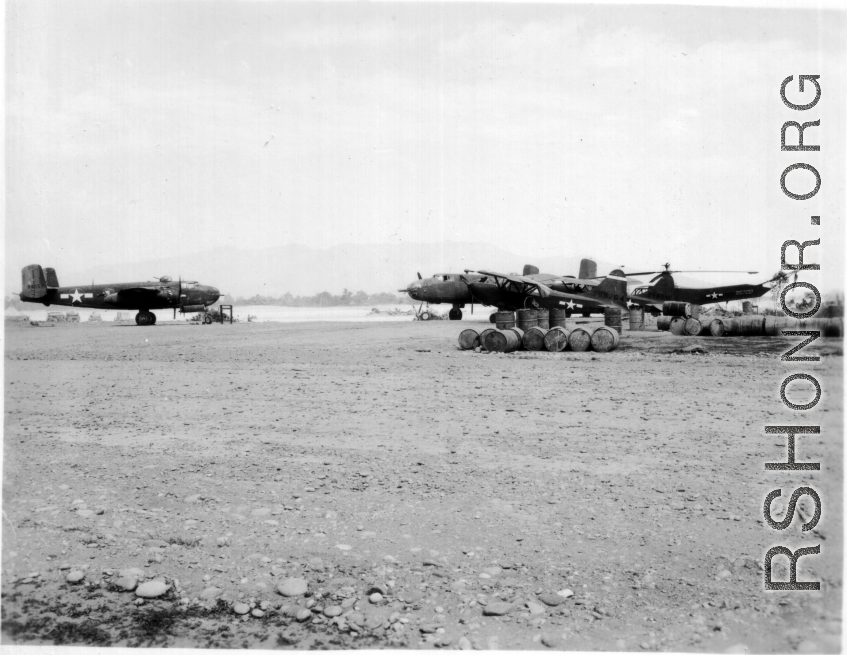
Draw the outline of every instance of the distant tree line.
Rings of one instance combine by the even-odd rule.
[[[408,296],[389,293],[383,293],[369,294],[363,291],[352,292],[345,288],[341,295],[334,295],[325,291],[312,296],[294,296],[290,292],[278,297],[258,295],[251,297],[236,297],[232,304],[237,305],[267,305],[293,307],[320,307],[343,306],[361,306],[387,304],[403,304],[409,301]]]

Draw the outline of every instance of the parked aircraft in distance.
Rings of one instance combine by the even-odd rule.
[[[207,307],[215,303],[223,295],[214,287],[201,285],[196,282],[179,280],[175,282],[165,275],[155,281],[72,286],[60,287],[54,268],[42,269],[41,265],[29,265],[22,268],[22,291],[20,295],[22,301],[41,304],[102,309],[118,309],[139,310],[134,320],[141,326],[156,324],[156,316],[149,310],[173,308],[175,317],[177,309],[182,313],[205,312]]]

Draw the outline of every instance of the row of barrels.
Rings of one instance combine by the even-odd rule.
[[[510,311],[499,311],[494,314],[494,319],[497,329],[502,330],[517,328],[525,332],[534,327],[549,329],[556,327],[566,327],[566,313],[564,309],[521,309],[516,312]]]
[[[494,352],[512,352],[522,348],[529,351],[540,351],[561,352],[569,349],[576,352],[592,350],[599,352],[608,352],[613,350],[619,345],[620,335],[614,328],[606,326],[591,326],[577,327],[571,330],[561,326],[554,326],[548,329],[536,325],[525,331],[516,327],[505,329],[488,329],[478,333],[472,329],[465,329],[459,336],[459,345],[462,350],[469,350],[479,348]]]
[[[693,318],[661,316],[657,320],[657,328],[661,331],[668,331],[676,335],[699,336],[781,336],[783,330],[819,330],[824,337],[843,337],[843,318],[821,318],[799,319],[788,317],[749,315],[748,316],[715,318],[710,321],[703,321]]]

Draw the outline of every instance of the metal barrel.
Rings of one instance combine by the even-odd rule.
[[[742,304],[742,313],[746,315],[748,314],[752,314],[753,312],[753,307],[752,302],[748,300],[749,301],[743,301]]]
[[[524,348],[529,351],[539,351],[545,349],[545,337],[548,331],[547,329],[537,326],[535,326],[530,328],[524,333],[522,341]]]
[[[842,318],[811,318],[809,319],[802,319],[797,321],[798,326],[793,329],[813,330],[817,330],[821,332],[821,336],[826,337],[838,337],[842,336]]]
[[[580,352],[588,351],[591,346],[591,338],[594,328],[590,327],[575,327],[570,333],[568,339],[568,344],[573,351]]]
[[[687,303],[675,301],[664,301],[662,309],[662,313],[667,316],[680,317],[684,317],[686,318],[691,317],[691,305]]]
[[[749,316],[744,316],[733,319],[732,334],[743,336],[758,336],[764,334],[764,316],[751,315]]]
[[[567,310],[563,309],[554,308],[549,310],[549,328],[558,327],[566,328],[566,311]]]
[[[483,330],[479,335],[480,344],[482,348],[488,350],[487,343],[486,341],[489,334],[495,332],[496,330],[492,328],[488,328]]]
[[[725,336],[727,332],[726,328],[722,319],[714,319],[708,324],[709,330],[711,335],[715,337],[721,337]]]
[[[614,350],[618,345],[620,338],[619,332],[612,326],[604,326],[596,328],[590,338],[591,348],[598,352],[608,352]]]
[[[549,321],[549,311],[546,309],[537,309],[537,326],[546,330],[550,328]]]
[[[466,350],[473,349],[481,345],[480,336],[474,329],[465,329],[460,334],[458,338],[459,345],[461,349]]]
[[[658,331],[669,331],[671,323],[673,318],[669,316],[660,315],[662,316],[657,317],[656,324]]]
[[[701,310],[701,306],[696,304],[689,304],[691,313],[689,317],[694,318],[699,320]]]
[[[683,333],[688,336],[695,336],[699,335],[702,327],[700,321],[694,318],[688,318],[684,320],[683,329]]]
[[[823,331],[823,337],[843,337],[843,319],[840,317],[832,317],[827,319],[827,324]]]
[[[517,311],[517,327],[522,330],[526,331],[533,327],[536,327],[538,322],[536,310],[528,309],[521,309]]]
[[[487,349],[494,352],[511,352],[516,350],[521,346],[522,335],[518,329],[508,329],[502,331],[494,330],[487,336],[486,341]]]
[[[699,321],[701,325],[700,330],[697,336],[711,336],[711,328],[710,321],[706,319],[707,320]]]
[[[686,318],[681,317],[672,317],[670,322],[669,331],[675,335],[680,336],[684,334],[684,327]]]
[[[499,311],[495,313],[495,323],[498,330],[503,330],[515,327],[515,313],[510,311]]]
[[[547,350],[551,352],[559,352],[563,351],[567,348],[568,344],[569,331],[565,328],[561,326],[554,326],[548,330],[544,337],[544,345]]]
[[[801,329],[799,326],[800,322],[799,320],[791,317],[769,316],[764,316],[763,333],[768,336],[782,336],[782,330],[789,329]]]
[[[616,330],[620,335],[622,332],[622,310],[618,307],[607,307],[604,311],[604,324],[606,327],[610,327]]]
[[[629,327],[630,331],[644,331],[644,310],[640,307],[631,307],[629,314]]]

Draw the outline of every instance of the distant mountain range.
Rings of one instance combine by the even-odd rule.
[[[57,271],[60,285],[149,280],[154,276],[169,275],[216,286],[231,298],[257,295],[276,296],[289,292],[295,295],[312,295],[325,291],[336,295],[346,289],[371,293],[398,291],[416,278],[417,271],[425,277],[438,273],[461,272],[465,269],[490,269],[503,272],[521,272],[524,264],[533,264],[543,272],[577,275],[582,256],[536,258],[530,255],[517,255],[502,249],[483,244],[446,242],[438,244],[347,244],[320,250],[295,244],[259,250],[241,250],[230,247],[176,257],[121,264],[98,266],[77,271]],[[599,274],[607,273],[615,266],[596,259]]]

